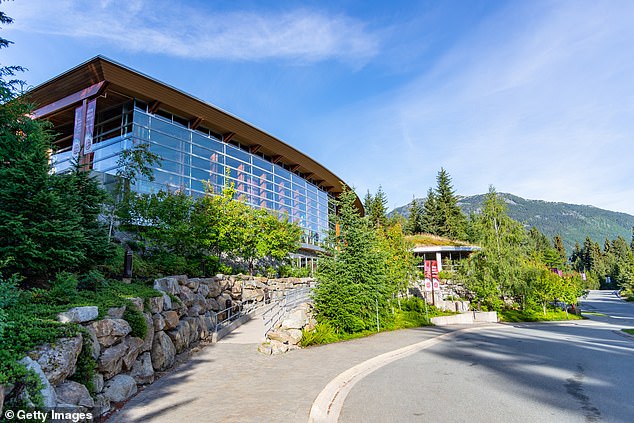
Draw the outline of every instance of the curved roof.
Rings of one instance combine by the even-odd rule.
[[[28,96],[36,107],[49,105],[71,97],[65,102],[64,107],[72,106],[72,95],[100,83],[105,82],[98,86],[99,92],[110,91],[138,99],[182,117],[226,136],[255,152],[266,154],[276,163],[284,163],[294,171],[300,172],[334,195],[341,193],[344,185],[341,179],[318,162],[277,138],[239,118],[217,107],[148,76],[101,56],[97,56],[43,83],[29,91]],[[35,111],[36,117],[47,117],[49,111],[44,107]],[[356,205],[363,212],[362,203],[357,196]]]

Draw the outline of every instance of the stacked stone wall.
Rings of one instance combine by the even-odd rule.
[[[144,338],[133,336],[130,324],[122,318],[126,307],[109,308],[106,318],[97,321],[99,311],[96,306],[77,307],[59,315],[57,320],[67,323],[79,323],[85,330],[76,337],[60,339],[54,343],[42,345],[29,352],[21,362],[39,375],[43,386],[42,392],[45,407],[79,411],[90,411],[97,415],[106,414],[117,404],[125,401],[135,394],[140,386],[152,383],[159,374],[172,368],[180,357],[186,356],[191,349],[201,341],[210,341],[219,321],[226,319],[229,313],[237,312],[242,301],[261,303],[282,296],[285,290],[310,285],[313,279],[295,278],[276,279],[256,278],[242,275],[234,276],[219,275],[211,278],[192,278],[182,275],[155,279],[154,288],[162,294],[145,301],[139,298],[131,299],[132,307],[136,307],[144,316],[148,330]],[[91,348],[89,352],[97,364],[92,382],[93,392],[89,392],[87,386],[69,379],[76,371],[78,357],[87,344]],[[0,386],[0,412],[3,399],[10,395],[14,386]],[[90,337],[90,342],[84,342],[83,336]]]

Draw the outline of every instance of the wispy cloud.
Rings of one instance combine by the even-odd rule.
[[[513,6],[485,21],[412,82],[370,105],[356,106],[357,119],[353,122],[330,123],[327,127],[340,126],[339,134],[345,138],[358,128],[364,128],[355,134],[367,152],[380,151],[371,158],[359,160],[360,165],[345,164],[346,176],[363,192],[368,188],[373,191],[380,182],[397,205],[411,201],[412,194],[423,196],[427,187],[435,184],[434,176],[442,165],[450,171],[459,194],[484,193],[489,185],[529,198],[589,204],[634,214],[634,147],[632,114],[634,107],[634,59],[628,46],[634,38],[634,28],[631,24],[634,5],[628,2],[572,2],[565,3],[539,2],[522,3],[513,2]],[[375,174],[381,171],[382,181]]]
[[[376,55],[379,49],[379,39],[366,28],[362,21],[341,14],[333,15],[322,11],[301,8],[279,12],[245,11],[226,11],[210,12],[208,8],[202,10],[172,2],[145,0],[61,1],[34,0],[3,4],[15,21],[12,29],[99,41],[133,52],[148,52],[178,57],[243,61],[259,61],[269,59],[280,59],[302,63],[309,63],[327,60],[336,60],[357,65],[366,61]]]

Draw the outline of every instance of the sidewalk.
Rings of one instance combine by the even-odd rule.
[[[356,340],[298,350],[277,356],[266,356],[257,352],[258,342],[248,342],[256,331],[256,325],[263,323],[255,319],[242,326],[218,343],[205,347],[188,361],[167,374],[141,392],[110,418],[109,422],[263,422],[306,422],[313,402],[328,382],[340,373],[357,364],[380,354],[437,336],[451,330],[444,328],[430,327],[387,332]]]

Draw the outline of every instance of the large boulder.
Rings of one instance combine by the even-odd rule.
[[[57,314],[57,320],[63,323],[82,323],[97,319],[98,315],[98,306],[85,306],[83,307],[76,307],[72,308],[65,312]]]
[[[152,316],[153,326],[154,332],[156,332],[164,330],[166,326],[166,323],[164,318],[161,314],[157,313]]]
[[[201,283],[198,288],[197,293],[203,296],[203,297],[207,297],[209,295],[210,291],[208,284],[202,283]]]
[[[301,308],[297,308],[292,311],[287,318],[282,321],[281,327],[284,329],[302,329],[308,322],[308,318],[305,310]]]
[[[99,342],[102,347],[108,347],[120,341],[124,337],[129,334],[132,330],[128,322],[122,319],[104,319],[91,323],[90,326],[95,329],[95,333]]]
[[[108,379],[121,372],[123,365],[123,356],[128,352],[128,346],[126,342],[121,342],[102,351],[102,352],[97,362],[99,372],[103,373],[105,378]]]
[[[62,404],[65,406],[70,405],[88,408],[94,407],[94,401],[85,385],[73,381],[67,380],[57,386],[55,390],[57,397],[58,405]]]
[[[105,394],[101,393],[95,396],[95,402],[94,411],[95,415],[101,416],[105,414],[110,411],[111,407],[110,403],[111,401],[107,398]],[[100,421],[99,419],[95,419],[95,421]]]
[[[82,337],[80,333],[76,337],[59,339],[51,344],[45,344],[28,353],[29,357],[37,361],[49,381],[52,385],[56,385],[74,373],[77,360],[82,348]]]
[[[151,349],[154,336],[154,324],[152,316],[150,313],[143,313],[147,326],[147,330],[146,334],[144,338],[144,342],[141,348],[141,352],[149,351]]]
[[[103,390],[104,386],[104,378],[102,374],[100,373],[95,373],[92,379],[94,390],[95,393],[99,393]]]
[[[235,281],[231,289],[230,294],[230,295],[232,299],[237,300],[241,299],[242,295],[242,282],[240,281]]]
[[[99,357],[101,351],[101,347],[97,337],[95,329],[91,326],[86,326],[85,328],[90,338],[90,348],[91,348],[90,352],[93,359],[97,360]]]
[[[149,299],[151,313],[159,313],[163,311],[165,302],[163,296],[159,297],[153,297]],[[171,303],[170,306],[171,308]]]
[[[208,283],[207,285],[209,289],[209,291],[207,295],[207,297],[216,297],[222,293],[223,288],[222,288],[220,283],[219,282],[216,278],[210,278]]]
[[[135,380],[130,375],[119,374],[107,382],[104,389],[104,396],[112,402],[122,402],[130,398],[137,392],[137,388]]]
[[[172,308],[172,300],[170,296],[165,293],[164,292],[162,297],[163,299],[163,311],[171,310]]]
[[[109,318],[114,319],[122,319],[126,309],[126,305],[118,307],[113,307],[109,308],[107,314]]]
[[[200,284],[200,279],[198,278],[190,278],[192,279],[188,279],[188,280],[185,284],[188,288],[194,292],[197,292],[198,289]]]
[[[175,295],[180,291],[180,288],[177,279],[174,277],[164,277],[166,278],[155,279],[153,287],[154,289],[160,291],[170,294]]]
[[[270,342],[271,354],[273,355],[277,355],[282,354],[288,351],[290,347],[286,344],[275,340],[271,340]]]
[[[208,310],[217,311],[221,310],[219,305],[215,298],[207,298],[207,306]]]
[[[133,297],[128,299],[132,304],[138,311],[143,312],[144,310],[144,300],[141,298],[137,297]]]
[[[178,296],[185,306],[189,307],[193,304],[194,300],[194,294],[191,289],[186,286],[181,286],[180,288],[180,292]]]
[[[130,373],[130,376],[134,378],[135,382],[138,384],[151,384],[154,380],[154,370],[152,364],[151,355],[148,351],[137,358],[134,364]]]
[[[122,356],[123,365],[126,370],[131,370],[133,364],[137,357],[141,351],[144,342],[141,338],[135,337],[127,337],[122,343],[126,344],[127,348],[125,353],[123,357]]]
[[[176,353],[176,349],[170,337],[163,331],[155,332],[155,335],[151,352],[151,357],[153,368],[158,371],[165,370],[173,366]]]
[[[172,341],[177,353],[181,353],[190,343],[190,326],[189,322],[185,320],[181,320],[175,329],[166,332],[169,337]]]
[[[164,320],[164,326],[165,330],[167,330],[175,328],[179,323],[179,317],[177,312],[175,311],[164,311],[164,312],[160,314],[163,316]]]
[[[39,363],[27,356],[20,361],[26,368],[35,372],[38,376],[42,385],[40,392],[43,398],[43,404],[45,408],[52,408],[56,406],[57,402],[57,396],[55,391],[44,372]],[[2,399],[5,397],[2,395]]]

